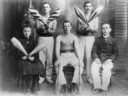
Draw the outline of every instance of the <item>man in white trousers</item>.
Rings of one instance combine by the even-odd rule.
[[[94,45],[92,51],[92,56],[94,60],[92,64],[91,69],[92,74],[93,82],[95,93],[97,93],[101,90],[105,93],[107,92],[110,81],[111,75],[112,74],[111,71],[113,67],[113,61],[117,58],[118,54],[118,51],[117,42],[114,38],[110,36],[111,29],[110,24],[106,23],[105,22],[102,26],[102,33],[103,35],[99,37],[97,37],[94,43]]]
[[[57,22],[56,20],[55,20],[51,22],[47,25],[38,20],[36,20],[36,27],[37,31],[36,29],[38,36],[39,34],[38,40],[38,44],[42,44],[46,45],[45,48],[42,49],[39,53],[39,57],[43,64],[44,64],[44,66],[46,62],[46,67],[45,65],[46,70],[46,78],[49,83],[53,83],[52,76],[53,62],[52,58],[53,59],[54,42],[54,40],[53,35],[56,30]],[[48,2],[44,2],[42,5],[42,17],[44,22],[46,22],[50,16],[50,14],[51,8]],[[40,78],[39,84],[40,82],[41,84],[44,80],[44,78]]]
[[[86,64],[86,71],[88,79],[87,79],[89,83],[92,83],[91,72],[91,67],[92,61],[91,52],[93,44],[95,40],[95,35],[99,34],[97,33],[98,29],[98,19],[96,16],[96,18],[89,22],[88,25],[83,22],[80,18],[78,18],[77,25],[77,32],[79,43],[80,53],[80,57],[82,61],[83,59],[85,66]],[[92,12],[92,6],[91,2],[88,1],[84,3],[85,17],[87,20],[88,20]]]
[[[82,79],[81,76],[83,69],[83,64],[80,59],[79,52],[78,40],[76,36],[75,35],[71,33],[71,29],[72,27],[70,21],[64,21],[63,26],[64,30],[64,34],[59,35],[56,40],[56,54],[57,60],[55,64],[57,75],[57,77],[56,84],[60,84],[58,85],[61,86],[64,88],[64,92],[66,91],[66,87],[67,83],[65,76],[64,77],[63,67],[67,65],[68,64],[72,64],[70,65],[74,67],[74,73],[71,86],[72,91],[75,91],[74,87],[77,86],[81,87],[77,84],[82,83]]]

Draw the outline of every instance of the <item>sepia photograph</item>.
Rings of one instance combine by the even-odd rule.
[[[0,95],[3,96],[128,96],[128,0],[0,0]]]

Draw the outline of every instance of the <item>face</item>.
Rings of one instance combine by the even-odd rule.
[[[70,33],[72,27],[70,23],[71,22],[66,22],[65,24],[64,22],[63,28],[64,26],[64,31],[66,34]]]
[[[44,4],[42,8],[43,10],[42,9],[43,13],[48,14],[49,14],[51,9],[49,4]]]
[[[23,29],[23,33],[25,38],[29,38],[31,34],[31,28],[30,27],[26,27]]]
[[[87,3],[84,8],[85,10],[85,12],[90,12],[92,9],[92,4],[91,3]]]
[[[111,30],[111,28],[109,24],[103,24],[102,27],[102,32],[104,36],[106,36],[110,34]]]

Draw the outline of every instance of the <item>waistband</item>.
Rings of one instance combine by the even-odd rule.
[[[45,37],[52,37],[54,35],[51,33],[41,33],[37,35],[40,35],[38,36]]]
[[[60,53],[70,53],[75,52],[74,49],[69,49],[71,50],[61,50]]]

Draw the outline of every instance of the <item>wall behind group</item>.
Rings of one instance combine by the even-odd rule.
[[[57,19],[58,23],[57,32],[61,33],[62,31],[63,33],[62,26],[62,22],[66,19],[70,20],[73,24],[73,31],[76,31],[76,23],[77,17],[75,13],[74,8],[75,6],[79,6],[83,11],[83,6],[85,1],[89,1],[92,2],[93,8],[95,8],[99,5],[101,5],[105,8],[104,9],[99,17],[100,21],[99,23],[101,26],[102,22],[103,22],[107,21],[111,23],[113,27],[114,15],[114,1],[116,0],[31,0],[34,7],[36,9],[40,11],[42,2],[44,2],[46,1],[50,3],[51,7],[52,8],[51,13],[57,9],[60,8],[62,9],[62,13],[60,17]],[[29,6],[29,0],[3,0],[2,5],[3,3],[3,8],[2,8],[4,12],[3,13],[3,24],[4,32],[2,32],[3,34],[4,39],[10,40],[9,39],[14,36],[20,37],[22,33],[21,24],[25,10],[27,10]],[[108,1],[110,2],[105,2]]]

